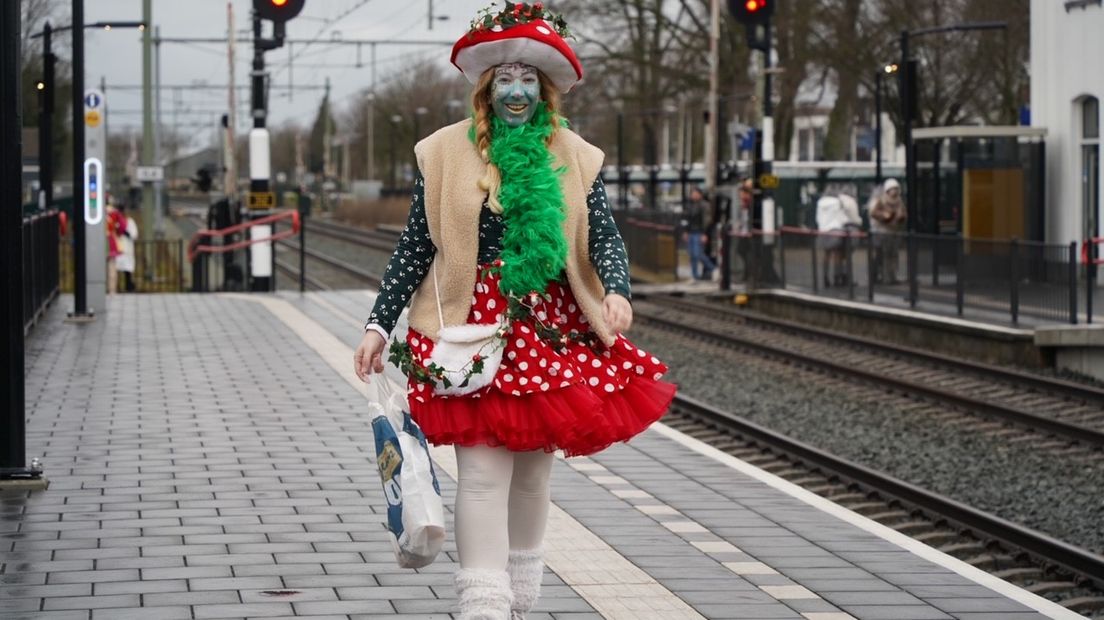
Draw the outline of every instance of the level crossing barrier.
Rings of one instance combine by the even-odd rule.
[[[42,316],[48,306],[59,295],[59,240],[64,219],[64,214],[58,210],[53,209],[24,215],[22,225],[23,317],[24,333],[26,334]]]
[[[871,233],[859,230],[825,232],[799,227],[782,227],[774,232],[730,232],[732,280],[754,288],[775,287],[838,299],[852,300],[1001,323],[1078,323],[1082,316],[1091,321],[1091,298],[1086,301],[1086,315],[1079,314],[1077,242],[1061,245],[1014,239],[1002,240],[968,238],[960,235],[936,235],[913,233]]]

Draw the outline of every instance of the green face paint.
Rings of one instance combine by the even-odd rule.
[[[510,127],[522,126],[532,118],[537,104],[540,100],[540,84],[536,68],[522,63],[512,63],[496,66],[492,91],[492,107],[497,117]]]

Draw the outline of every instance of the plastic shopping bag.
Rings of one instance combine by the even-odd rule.
[[[445,540],[444,513],[441,494],[424,434],[412,419],[407,409],[405,391],[384,375],[378,375],[374,382],[378,399],[370,404],[378,467],[380,472],[384,494],[388,504],[386,526],[390,533],[397,561],[401,568],[418,568],[433,563]]]

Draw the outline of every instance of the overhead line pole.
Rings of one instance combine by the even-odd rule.
[[[23,223],[20,203],[22,145],[21,136],[20,74],[21,69],[20,32],[21,10],[18,2],[2,2],[0,6],[0,118],[4,119],[0,127],[0,202],[6,206],[0,210],[0,253],[6,268],[0,271],[0,289],[3,293],[0,308],[0,364],[4,376],[0,383],[0,486],[29,488],[27,480],[35,480],[36,488],[42,488],[41,471],[26,467],[25,422],[25,398],[23,286]]]

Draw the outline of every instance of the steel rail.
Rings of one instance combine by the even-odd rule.
[[[892,355],[909,357],[945,368],[949,367],[967,371],[1067,397],[1072,397],[1104,406],[1104,389],[1061,379],[1046,377],[1018,370],[981,362],[965,360],[941,354],[855,335],[836,332],[822,328],[767,316],[752,311],[721,307],[711,307],[719,304],[695,302],[674,297],[658,296],[637,296],[641,300],[662,305],[676,305],[697,310],[710,311],[751,322],[764,324],[878,351]]]
[[[365,280],[371,284],[378,286],[382,276],[373,273],[314,249],[307,248],[304,253],[311,258]],[[278,243],[297,253],[299,250],[299,243],[281,239]],[[294,272],[298,275],[298,269]]]
[[[840,457],[689,397],[677,394],[673,403],[676,408],[782,453],[791,458],[843,480],[873,490],[879,494],[931,513],[960,527],[1029,553],[1104,587],[1104,557],[1031,529],[969,506],[958,501]]]
[[[723,341],[736,346],[752,349],[801,364],[861,379],[869,382],[931,399],[991,418],[1012,422],[1028,429],[1046,432],[1097,447],[1104,447],[1104,432],[1078,425],[1051,419],[1018,409],[951,392],[916,382],[884,375],[830,360],[816,357],[720,331],[693,326],[649,314],[638,306],[635,316],[645,322],[650,322],[673,330],[688,332]]]
[[[306,219],[307,233],[315,233],[328,237],[387,252],[393,251],[398,240],[397,236],[370,230],[357,230],[332,224]]]

